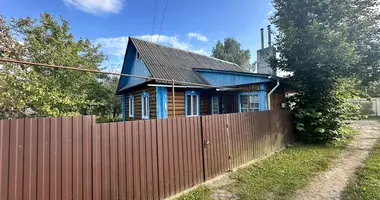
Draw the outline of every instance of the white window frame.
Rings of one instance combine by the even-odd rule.
[[[191,91],[189,92],[185,92],[185,113],[186,117],[199,116],[200,114],[200,96],[198,92]],[[196,109],[196,113],[192,112],[194,111],[193,102],[193,96],[197,97],[196,98],[196,104],[197,108]],[[188,103],[190,103],[190,115],[188,115]],[[190,101],[191,102],[187,102],[188,99],[187,96],[191,96]]]
[[[213,96],[211,99],[211,114],[220,114],[220,100],[219,96]],[[214,99],[217,99],[217,110],[214,110],[214,106],[215,102],[214,104]]]
[[[255,112],[260,111],[260,95],[258,94],[240,94],[239,103],[239,112]],[[248,97],[248,108],[244,108],[243,110],[242,106],[242,100],[241,98],[243,97]],[[254,97],[252,96],[257,96],[257,102],[253,102],[253,100],[251,103],[251,97]],[[251,107],[251,104],[258,104],[258,107]]]
[[[132,95],[131,94],[128,98],[128,104],[129,108],[128,106],[129,116],[130,118],[134,118],[134,96]]]
[[[150,117],[150,96],[148,92],[144,91],[141,96],[141,102],[142,110],[141,108],[142,114],[142,119],[149,119]]]

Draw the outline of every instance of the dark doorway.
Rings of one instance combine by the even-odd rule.
[[[234,96],[232,95],[225,95],[221,96],[222,113],[222,114],[233,113],[234,103]]]

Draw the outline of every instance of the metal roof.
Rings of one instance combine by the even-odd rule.
[[[201,69],[207,69],[228,71],[237,72],[246,72],[241,67],[236,64],[218,59],[187,51],[165,46],[146,41],[132,37],[130,37],[130,41],[133,43],[145,64],[153,77],[194,83],[205,84],[210,84],[196,71],[192,69],[196,68]],[[167,83],[164,81],[158,81],[156,82]]]

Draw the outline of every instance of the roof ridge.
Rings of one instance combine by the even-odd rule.
[[[232,62],[220,59],[210,56],[208,56],[194,52],[185,50],[183,49],[178,48],[164,45],[145,40],[135,37],[130,36],[130,38],[146,42],[152,44],[159,46],[165,47],[166,48],[170,48],[186,52],[196,54],[202,56],[203,56],[217,60],[227,63],[232,64],[237,66],[241,69],[243,70],[243,68],[237,64]]]

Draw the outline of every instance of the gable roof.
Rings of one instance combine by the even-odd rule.
[[[219,70],[237,72],[246,72],[241,67],[236,64],[218,59],[187,51],[165,46],[146,41],[132,37],[130,37],[130,40],[136,48],[149,71],[154,78],[160,78],[172,80],[203,84],[209,84],[198,72],[192,69],[204,69]],[[156,81],[160,83],[165,81]]]

